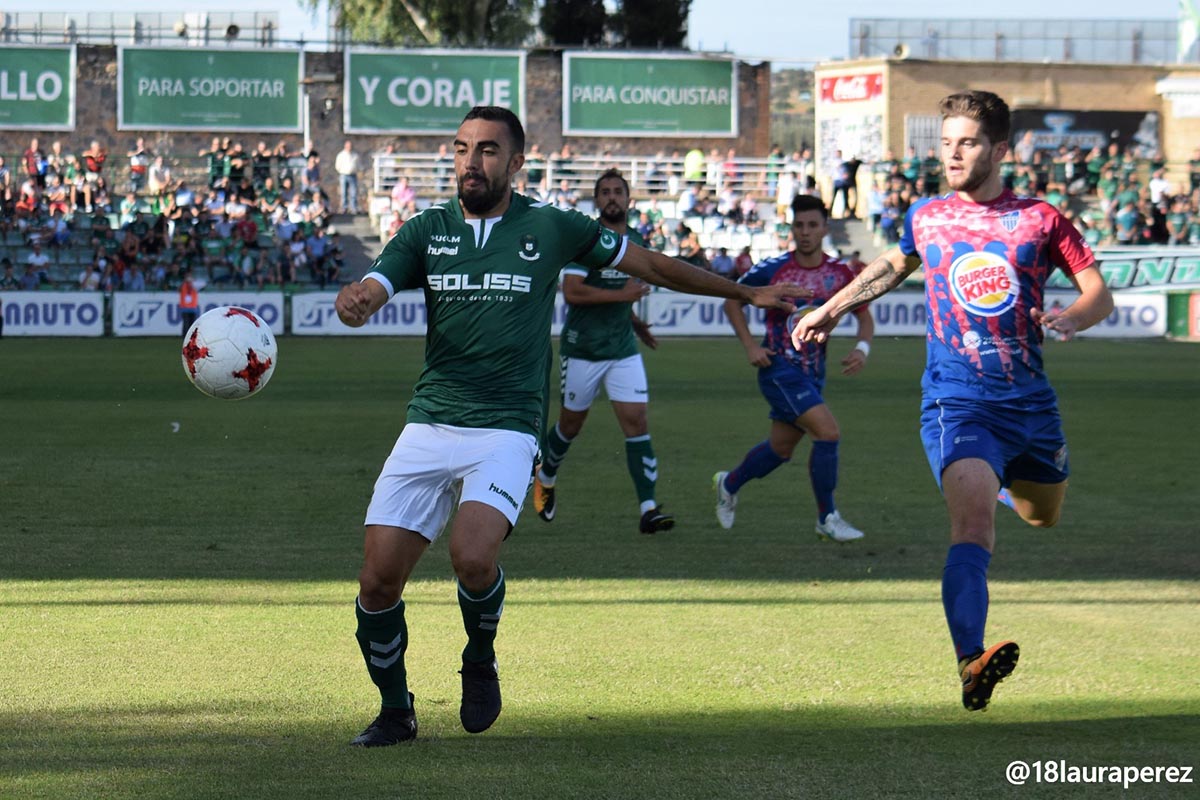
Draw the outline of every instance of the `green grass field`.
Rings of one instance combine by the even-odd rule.
[[[983,714],[963,711],[939,596],[948,525],[916,435],[922,341],[878,341],[862,376],[831,376],[826,395],[843,431],[839,506],[869,538],[844,546],[816,541],[804,456],[742,492],[736,528],[723,532],[713,518],[710,475],[733,464],[767,432],[766,408],[735,340],[668,341],[650,355],[651,425],[661,471],[659,499],[679,518],[674,532],[642,537],[619,432],[608,409],[598,405],[560,475],[558,519],[548,526],[527,510],[502,554],[510,589],[497,645],[506,710],[488,733],[470,737],[458,725],[458,657],[464,639],[444,542],[432,547],[406,592],[411,643],[407,658],[422,734],[414,744],[365,752],[346,746],[378,708],[352,634],[362,515],[375,477],[399,430],[421,357],[421,341],[283,339],[278,371],[263,395],[239,404],[209,400],[187,385],[173,340],[9,340],[0,342],[0,798],[457,798],[1166,797],[1195,796],[1195,786],[1008,785],[1004,767],[1015,759],[1092,766],[1200,766],[1200,585],[1200,505],[1196,485],[1200,347],[1159,341],[1050,343],[1046,352],[1071,444],[1073,477],[1061,526],[1034,531],[1000,508],[988,636],[1018,639],[1022,663]]]

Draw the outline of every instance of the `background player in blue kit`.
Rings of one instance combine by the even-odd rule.
[[[998,166],[1009,150],[1010,112],[1003,100],[991,92],[973,91],[948,96],[939,103],[942,120],[941,157],[951,194],[920,200],[907,212],[901,243],[871,262],[852,283],[797,324],[793,342],[824,341],[844,314],[891,290],[923,262],[927,311],[927,365],[923,376],[922,437],[929,462],[944,495],[951,522],[951,542],[942,579],[942,601],[957,657],[964,706],[969,710],[986,708],[996,684],[1015,669],[1020,651],[1015,641],[1001,641],[985,649],[984,634],[988,606],[987,573],[995,538],[994,516],[999,489],[1008,487],[1004,498],[1031,526],[1048,527],[1057,523],[1067,488],[1068,457],[1054,392],[1043,371],[1041,346],[1045,328],[1065,340],[1108,317],[1113,300],[1089,248],[1069,221],[1042,200],[1015,196],[1003,187]],[[1068,308],[1042,312],[1044,284],[1054,268],[1062,269],[1081,294]]]
[[[789,460],[805,432],[813,440],[808,469],[817,507],[816,533],[840,543],[863,538],[863,533],[842,518],[833,500],[838,474],[839,427],[822,394],[825,374],[826,342],[806,342],[793,346],[789,334],[796,318],[829,298],[855,278],[851,267],[824,254],[821,243],[827,232],[828,211],[819,198],[801,194],[792,201],[793,220],[791,226],[796,251],[770,258],[755,266],[738,281],[749,286],[765,286],[785,281],[812,289],[814,298],[792,315],[782,312],[767,311],[765,336],[761,343],[750,333],[743,307],[737,300],[726,301],[724,310],[752,365],[759,367],[758,384],[770,407],[771,428],[768,439],[753,447],[735,469],[716,473],[713,479],[717,494],[716,516],[723,529],[733,527],[738,490],[751,479],[762,478]],[[874,322],[867,305],[856,309],[859,341],[842,362],[844,374],[855,374],[865,365],[874,331]]]

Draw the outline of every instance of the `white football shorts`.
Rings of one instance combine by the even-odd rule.
[[[537,440],[531,434],[499,429],[477,429],[436,424],[410,423],[403,429],[376,482],[365,520],[365,525],[386,525],[412,530],[432,542],[441,534],[455,505],[467,501],[477,501],[497,508],[514,526],[531,482],[532,468],[538,448]]]
[[[563,407],[572,411],[585,411],[590,408],[599,391],[601,382],[610,401],[632,403],[648,403],[648,385],[643,360],[640,353],[623,359],[596,361],[565,357],[560,357],[561,394]]]

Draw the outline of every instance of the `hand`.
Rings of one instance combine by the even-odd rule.
[[[775,351],[764,347],[756,343],[745,348],[748,361],[752,365],[756,367],[768,367],[771,363],[771,357],[775,355]]]
[[[343,287],[339,292],[335,300],[335,308],[340,320],[349,327],[361,327],[368,320],[370,308],[370,292],[363,283],[352,283]]]
[[[1076,322],[1070,317],[1063,314],[1065,310],[1045,312],[1037,308],[1031,310],[1031,315],[1034,322],[1048,329],[1057,333],[1061,341],[1068,341],[1073,339],[1078,330]]]
[[[808,298],[813,296],[813,291],[799,285],[787,283],[782,283],[761,287],[756,287],[751,290],[750,304],[762,308],[775,308],[790,312],[795,310],[795,305],[786,298]]]
[[[841,362],[843,367],[842,374],[847,375],[852,375],[858,372],[865,366],[867,359],[860,349],[854,348]]]
[[[793,345],[798,351],[804,342],[815,342],[819,344],[827,341],[830,334],[838,323],[838,318],[832,315],[824,305],[801,317],[791,336]]]
[[[632,319],[633,330],[638,339],[651,349],[656,349],[658,343],[656,338],[650,330],[651,325],[636,317]]]
[[[629,279],[621,289],[616,290],[621,302],[636,302],[650,293],[651,289],[650,285],[635,279]]]

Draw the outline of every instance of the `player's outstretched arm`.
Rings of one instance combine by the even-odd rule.
[[[386,288],[373,278],[366,278],[359,282],[346,285],[339,292],[335,300],[335,309],[341,321],[349,327],[360,327],[380,308],[389,300]]]
[[[1094,264],[1069,277],[1081,295],[1068,307],[1059,311],[1044,312],[1039,309],[1032,309],[1031,314],[1035,322],[1060,334],[1062,340],[1070,340],[1075,334],[1096,324],[1108,317],[1113,310],[1114,302],[1102,273]]]
[[[588,285],[580,274],[568,274],[563,276],[562,285],[564,300],[570,305],[597,305],[624,302],[636,302],[649,293],[650,287],[639,280],[627,280],[624,286],[619,289],[609,289]]]
[[[680,260],[629,243],[619,266],[622,271],[650,283],[677,291],[738,300],[742,303],[765,308],[778,308],[792,312],[796,306],[785,298],[811,297],[813,292],[796,284],[778,284],[762,287],[749,287],[700,269]]]
[[[808,341],[825,342],[842,317],[894,288],[899,284],[921,264],[917,256],[907,256],[896,246],[883,253],[864,268],[860,274],[819,308],[803,317],[792,333],[793,344],[798,348],[802,343]]]

